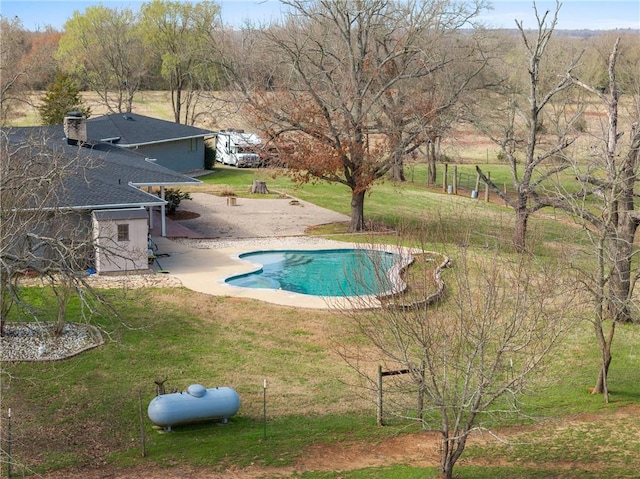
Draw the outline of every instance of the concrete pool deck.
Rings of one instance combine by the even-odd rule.
[[[197,213],[199,217],[194,219],[179,221],[166,220],[167,237],[161,237],[159,229],[160,220],[158,211],[153,221],[152,237],[158,247],[159,256],[152,269],[167,271],[166,275],[179,281],[184,287],[199,292],[212,295],[255,299],[274,304],[315,309],[354,308],[353,300],[333,297],[326,298],[277,290],[238,287],[223,283],[226,278],[256,270],[256,266],[237,258],[239,254],[252,251],[280,249],[292,249],[301,250],[353,248],[359,246],[350,242],[331,241],[305,234],[308,227],[324,224],[350,221],[350,217],[289,196],[279,199],[239,198],[234,206],[230,206],[226,198],[204,193],[193,193],[191,201],[182,202],[180,208]],[[380,302],[376,299],[370,297],[362,299],[358,298],[359,307],[378,307]]]
[[[213,295],[255,299],[278,305],[316,309],[351,309],[356,307],[354,300],[334,297],[321,297],[294,293],[289,291],[239,287],[227,284],[223,281],[228,277],[256,270],[256,265],[238,258],[241,253],[277,249],[286,249],[307,250],[357,248],[355,243],[332,241],[309,237],[286,237],[284,238],[272,238],[248,239],[229,241],[205,240],[174,240],[166,238],[155,238],[159,255],[155,269],[160,268],[169,275],[178,279],[183,286],[194,291]],[[374,307],[379,305],[378,300],[372,297],[364,299],[357,298],[358,307]]]

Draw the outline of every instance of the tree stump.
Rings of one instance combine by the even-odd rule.
[[[267,182],[263,181],[254,180],[252,186],[250,190],[251,193],[266,194],[270,193],[269,192],[267,188],[266,183]]]

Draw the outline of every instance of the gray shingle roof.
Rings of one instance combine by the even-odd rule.
[[[215,135],[213,131],[153,118],[133,113],[114,113],[87,120],[87,135],[90,140],[109,141],[117,144],[122,147],[129,147],[154,143],[160,143],[182,139],[204,137]]]
[[[108,144],[100,143],[82,146],[69,145],[65,140],[62,126],[43,127],[2,128],[2,132],[7,138],[12,149],[22,145],[32,145],[26,150],[31,155],[37,154],[44,158],[48,157],[64,159],[67,173],[61,186],[50,207],[85,209],[98,209],[118,207],[160,205],[165,202],[157,197],[131,185],[162,185],[167,186],[178,185],[199,184],[199,181],[148,161],[143,156],[131,151]],[[40,140],[34,143],[34,137]]]

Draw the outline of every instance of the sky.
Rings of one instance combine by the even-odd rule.
[[[600,30],[623,29],[640,29],[640,0],[564,0],[559,15],[557,29],[579,29]],[[0,14],[4,17],[10,19],[16,16],[21,20],[24,28],[30,30],[42,30],[49,25],[61,31],[66,20],[70,18],[76,10],[81,12],[88,7],[101,4],[110,8],[138,10],[144,0],[0,0]],[[221,7],[223,21],[227,24],[239,26],[248,20],[258,23],[264,23],[281,18],[282,10],[279,0],[216,0]],[[492,0],[493,10],[485,13],[479,18],[493,28],[515,28],[515,19],[524,21],[524,27],[536,28],[536,23],[531,0]],[[535,3],[542,14],[547,10],[554,11],[556,1],[539,0]]]

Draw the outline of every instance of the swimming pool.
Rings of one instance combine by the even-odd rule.
[[[243,253],[237,257],[255,264],[259,269],[249,273],[233,276],[224,280],[227,284],[240,287],[282,290],[314,296],[356,296],[389,293],[398,289],[398,270],[401,264],[405,264],[407,259],[398,254],[380,250],[355,248],[353,249],[294,250],[277,250]]]

